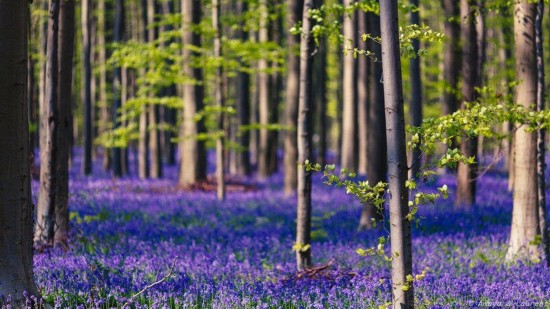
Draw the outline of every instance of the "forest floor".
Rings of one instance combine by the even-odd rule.
[[[282,175],[278,174],[264,181],[243,178],[224,202],[218,202],[213,191],[189,191],[176,188],[177,167],[166,167],[164,180],[139,180],[133,177],[113,179],[103,171],[91,177],[80,176],[78,155],[71,174],[70,199],[72,242],[68,251],[56,249],[36,254],[34,260],[36,281],[45,299],[59,307],[106,307],[121,306],[131,300],[136,307],[235,308],[368,308],[386,304],[391,299],[388,264],[381,257],[360,257],[355,250],[377,245],[378,237],[388,235],[384,229],[357,232],[361,205],[341,188],[331,188],[322,183],[321,174],[313,175],[313,261],[318,268],[306,274],[297,274],[292,246],[294,242],[296,209],[294,198],[284,196],[282,190]],[[455,180],[452,175],[440,177],[421,187],[434,193],[436,186],[447,184],[451,193],[450,198],[419,209],[420,222],[413,229],[413,254],[415,275],[427,270],[426,276],[413,284],[417,307],[539,306],[550,308],[550,268],[543,264],[504,264],[511,223],[512,195],[507,190],[507,177],[497,173],[489,173],[480,179],[478,186],[478,203],[470,210],[453,210],[452,203]],[[33,181],[33,191],[36,198],[38,190],[38,181]],[[96,161],[95,171],[102,169]]]

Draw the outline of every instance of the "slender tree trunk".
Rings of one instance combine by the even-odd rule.
[[[259,132],[258,174],[259,178],[265,178],[269,176],[269,155],[268,151],[269,145],[269,133],[270,133],[266,127],[269,123],[270,110],[269,97],[269,81],[267,72],[268,66],[267,60],[263,57],[258,62],[258,82],[257,86],[259,98],[259,116],[260,124],[262,127]],[[268,41],[268,15],[267,0],[260,0],[259,5],[260,22],[259,29],[259,44],[266,44]]]
[[[382,80],[382,56],[380,43],[370,42],[368,46],[369,50],[373,52],[377,61],[369,60],[368,90],[369,102],[368,110],[367,133],[368,142],[367,155],[367,179],[371,184],[375,184],[387,181],[387,158],[386,135],[385,109],[384,102],[384,90]],[[368,203],[363,206],[359,226],[359,230],[374,227],[373,220],[380,223],[383,219],[384,209],[377,209],[375,205]],[[380,37],[380,16],[368,12],[367,16],[369,31],[373,36]],[[378,226],[383,226],[379,223]]]
[[[196,122],[194,118],[196,113],[202,110],[203,106],[204,90],[202,84],[198,83],[184,85],[184,106],[180,148],[181,161],[179,179],[179,184],[186,186],[206,179],[206,152],[204,142],[196,140],[197,134],[206,132],[202,121]],[[190,50],[188,46],[201,46],[201,36],[191,30],[190,26],[195,25],[200,23],[202,14],[201,1],[197,0],[182,0],[183,28],[183,70],[185,75],[190,77],[198,82],[202,82],[203,78],[203,73],[201,68],[195,67],[191,67],[191,59],[200,55]]]
[[[49,9],[49,22],[47,64],[46,95],[46,112],[41,117],[42,126],[46,129],[45,135],[46,139],[45,148],[41,153],[40,182],[40,190],[37,208],[37,215],[34,242],[38,246],[49,246],[53,244],[55,217],[57,174],[57,166],[58,146],[56,141],[58,128],[58,110],[57,106],[58,102],[58,41],[59,19],[59,0],[50,0]]]
[[[40,36],[41,38],[41,69],[39,85],[39,115],[43,115],[46,111],[46,81],[47,69],[46,65],[47,51],[48,29],[48,18],[46,17],[42,23]],[[41,125],[43,125],[40,116],[38,120],[39,136],[39,148],[40,152],[44,151],[46,147],[45,143],[46,141],[46,128]],[[42,4],[41,9],[47,12],[48,8],[48,0],[41,0]]]
[[[541,258],[538,246],[533,243],[539,234],[539,210],[537,200],[537,139],[536,132],[527,132],[525,127],[520,127],[515,132],[515,162],[514,166],[515,172],[512,221],[510,244],[506,257],[507,260],[526,259],[537,260]],[[537,99],[537,74],[535,28],[536,4],[530,4],[528,0],[523,0],[515,3],[514,8],[514,24],[515,44],[516,70],[517,78],[521,81],[517,88],[516,102],[528,109]]]
[[[317,150],[317,161],[321,166],[325,166],[327,161],[327,131],[329,126],[327,114],[327,47],[326,40],[322,40],[319,47],[318,47],[316,59],[314,67],[313,82],[313,89],[317,89],[314,93],[317,119],[317,129],[319,138]]]
[[[422,92],[421,73],[420,58],[417,56],[410,59],[410,74],[411,92],[410,113],[412,126],[420,126],[422,122]],[[411,178],[417,178],[420,171],[422,160],[422,154],[419,148],[415,148],[412,152],[411,165]],[[420,15],[418,10],[411,10],[410,17],[411,24],[420,25]],[[416,39],[412,41],[413,48],[416,54],[420,48],[420,42]],[[409,4],[419,7],[419,0],[411,0]]]
[[[237,78],[237,99],[238,123],[239,127],[237,135],[239,144],[243,149],[238,154],[237,172],[241,175],[250,175],[251,171],[250,154],[249,146],[250,142],[250,130],[243,130],[243,127],[250,125],[250,75],[244,71],[239,71]],[[245,0],[240,0],[237,4],[237,13],[242,16],[248,11],[248,2]],[[249,40],[248,32],[244,28],[240,28],[238,32],[238,37],[243,43]],[[245,67],[250,64],[241,63]]]
[[[357,160],[356,155],[357,151],[356,138],[356,119],[357,101],[355,95],[354,86],[356,82],[355,69],[355,60],[351,52],[344,56],[343,75],[343,120],[342,124],[343,128],[342,135],[341,160],[341,167],[356,171],[356,167]],[[345,15],[343,25],[343,35],[345,40],[345,45],[353,48],[355,33],[353,15]],[[348,7],[352,4],[353,0],[344,0],[344,6]]]
[[[225,199],[224,160],[224,136],[217,137],[216,146],[216,167],[217,189],[217,194],[218,200],[223,200]],[[220,6],[218,0],[212,0],[212,26],[215,32],[214,39],[214,57],[218,58],[222,57],[221,42],[221,28],[219,21],[220,11],[219,13]],[[223,91],[224,87],[223,80],[223,68],[220,64],[216,70],[216,87],[215,94],[216,106],[221,110],[224,106],[224,102]],[[219,113],[217,123],[217,128],[221,135],[224,131],[224,118],[223,111]]]
[[[297,184],[297,131],[298,104],[299,90],[299,78],[300,74],[299,57],[296,51],[299,41],[298,37],[288,32],[287,37],[288,52],[287,67],[286,93],[285,112],[285,123],[287,127],[284,140],[284,192],[287,197],[295,192]],[[304,0],[288,0],[287,28],[290,28],[302,19]]]
[[[359,56],[357,60],[357,107],[358,129],[359,142],[358,145],[358,173],[363,174],[367,174],[368,157],[367,153],[369,148],[368,143],[368,118],[369,98],[368,85],[369,63],[369,59],[364,56]],[[367,13],[362,12],[358,12],[358,34],[361,35],[369,32]],[[360,50],[368,50],[368,43],[360,38],[357,45]]]
[[[84,135],[84,153],[82,166],[84,175],[90,175],[92,171],[92,106],[91,81],[92,77],[91,64],[91,43],[92,11],[93,5],[91,0],[82,0],[81,16],[82,36],[82,53],[83,73],[82,77],[83,85],[83,95],[84,123],[83,127]]]
[[[0,33],[2,33],[2,42],[0,48],[0,104],[2,111],[0,115],[0,145],[10,145],[0,148],[0,161],[3,167],[0,171],[0,226],[0,249],[0,295],[11,295],[13,302],[12,307],[25,307],[24,290],[30,295],[39,296],[33,277],[33,259],[32,240],[33,208],[31,196],[29,156],[29,143],[27,94],[27,73],[26,60],[28,56],[28,39],[29,3],[25,1],[1,1],[0,6]]]
[[[480,87],[480,76],[478,60],[478,56],[479,50],[477,44],[478,40],[476,28],[475,12],[474,8],[477,2],[474,0],[461,0],[462,38],[463,57],[462,66],[462,74],[463,78],[462,85],[462,97],[463,99],[461,108],[465,108],[465,102],[473,102],[477,100],[478,96],[475,87]],[[475,203],[476,191],[477,163],[470,165],[459,162],[457,180],[457,192],[455,202],[456,207],[461,208],[469,208]],[[476,156],[478,143],[477,138],[464,136],[461,142],[460,150],[463,155],[467,157]]]
[[[108,129],[107,125],[109,121],[109,114],[107,98],[107,73],[104,67],[106,64],[106,43],[105,39],[106,35],[106,23],[104,14],[97,14],[97,24],[96,28],[97,44],[96,46],[98,54],[99,68],[99,90],[98,99],[99,97],[100,120],[98,124],[99,133],[103,133]],[[111,166],[111,157],[109,149],[105,147],[103,156],[102,165],[104,170],[108,170]],[[97,3],[97,8],[98,12],[105,12],[105,0],[99,0]]]
[[[296,244],[298,248],[296,252],[298,270],[311,266],[311,211],[312,207],[311,202],[311,173],[306,171],[303,165],[305,161],[311,159],[312,125],[312,110],[313,106],[311,93],[312,65],[313,40],[310,33],[312,28],[312,21],[309,17],[308,11],[313,8],[313,0],[305,0],[303,4],[302,31],[300,45],[300,76],[297,131],[298,135],[298,160],[299,164],[297,168],[297,231]]]
[[[113,130],[118,129],[121,125],[120,116],[121,116],[119,111],[122,105],[122,71],[120,67],[115,67],[113,74],[113,101],[112,112]],[[120,43],[124,41],[125,19],[124,0],[117,0],[116,3],[115,15],[114,32],[113,41]],[[118,177],[123,176],[122,153],[122,150],[119,146],[112,149],[113,158],[112,162],[113,176]]]
[[[68,209],[69,187],[69,168],[70,146],[70,130],[72,114],[72,91],[74,39],[75,17],[75,8],[74,0],[63,0],[60,7],[59,48],[59,57],[58,61],[59,65],[58,88],[59,98],[58,97],[59,124],[57,132],[58,155],[57,168],[57,173],[58,181],[56,187],[55,223],[56,221],[54,240],[56,245],[66,246],[68,241],[69,233],[69,213]]]
[[[153,104],[148,107],[149,127],[149,142],[150,166],[150,178],[157,179],[162,177],[162,158],[160,144],[160,131],[158,127],[159,121],[159,105]],[[155,0],[147,0],[147,5],[148,35],[148,41],[151,43],[155,41],[157,36],[156,33],[156,27],[153,26],[155,22],[156,7]],[[150,96],[153,96],[153,91],[151,91]]]
[[[149,150],[148,146],[149,142],[149,135],[148,129],[150,124],[148,120],[148,107],[146,104],[142,104],[139,119],[139,128],[138,151],[138,175],[140,179],[144,179],[149,177],[150,167],[149,154]],[[142,41],[145,42],[148,40],[148,35],[147,26],[149,25],[148,20],[147,7],[148,9],[148,0],[141,0],[141,17],[142,25],[141,29],[142,37]],[[145,69],[140,70],[142,75],[146,74]]]
[[[547,221],[546,217],[547,213],[546,200],[546,190],[545,171],[546,167],[545,160],[545,154],[546,150],[545,143],[545,130],[539,129],[537,132],[537,170],[538,186],[537,190],[538,198],[539,224],[540,228],[541,240],[543,248],[543,257],[549,266],[550,264],[550,243],[547,228]],[[537,74],[537,111],[541,111],[545,110],[545,102],[544,98],[545,94],[544,90],[545,84],[544,64],[543,41],[543,27],[544,3],[542,0],[537,5],[536,19],[535,23],[536,39]]]
[[[380,9],[384,90],[386,111],[385,113],[387,133],[389,188],[391,195],[389,202],[390,212],[390,230],[392,265],[391,273],[392,281],[392,294],[393,308],[412,308],[414,304],[414,296],[412,282],[407,290],[402,288],[406,283],[406,275],[412,275],[412,251],[410,223],[405,217],[408,213],[408,191],[405,186],[407,178],[407,167],[402,80],[399,45],[397,0],[389,0],[380,2]]]

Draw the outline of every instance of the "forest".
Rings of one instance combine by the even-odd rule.
[[[0,308],[457,308],[502,307],[550,308],[550,236],[548,207],[547,130],[550,125],[546,73],[550,72],[550,7],[545,0],[53,0],[0,1]]]

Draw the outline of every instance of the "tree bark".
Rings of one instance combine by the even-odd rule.
[[[112,111],[113,130],[117,129],[121,126],[120,115],[119,111],[122,105],[122,72],[120,67],[115,67],[113,74],[113,98],[114,96]],[[124,41],[125,21],[124,6],[124,0],[117,0],[116,3],[115,15],[114,32],[113,41],[120,43]],[[119,177],[123,176],[122,155],[122,150],[119,146],[112,149],[113,157],[112,164],[113,174],[115,177]]]
[[[410,59],[410,77],[411,91],[410,114],[412,126],[420,126],[422,122],[422,90],[421,73],[420,58],[416,56]],[[420,171],[422,160],[422,154],[419,148],[415,148],[412,152],[411,165],[411,178],[417,179]],[[410,20],[411,24],[420,25],[420,15],[418,10],[412,10],[410,14]],[[411,41],[415,53],[418,53],[420,46],[419,40],[415,39]],[[419,0],[411,0],[410,4],[418,8],[419,4]]]
[[[343,63],[343,110],[341,158],[341,167],[356,171],[357,165],[357,159],[356,155],[357,151],[356,138],[357,131],[356,122],[357,101],[355,95],[354,86],[356,81],[355,70],[355,60],[352,55],[352,51],[344,56]],[[348,16],[346,15],[343,22],[343,34],[346,45],[350,45],[353,49],[355,31],[353,15]],[[349,7],[353,1],[349,0],[344,0],[344,6]]]
[[[158,127],[159,121],[159,105],[155,104],[151,104],[148,108],[149,132],[149,140],[150,168],[150,177],[154,179],[162,178],[162,159],[160,143],[160,131]],[[156,26],[153,26],[155,22],[156,7],[155,0],[147,0],[147,5],[148,35],[148,40],[151,44],[156,40],[157,36],[156,31]],[[151,91],[150,96],[154,96],[153,90]]]
[[[397,0],[389,0],[380,2],[380,11],[383,73],[385,104],[385,113],[387,136],[387,145],[390,198],[389,202],[390,214],[390,231],[392,264],[391,271],[393,308],[412,308],[414,304],[414,296],[412,282],[406,291],[402,288],[406,283],[406,275],[412,275],[412,251],[410,223],[405,217],[408,213],[408,191],[405,186],[407,178],[407,166],[404,117],[403,94],[399,42]]]
[[[269,131],[266,127],[268,126],[270,117],[269,90],[269,81],[267,72],[268,64],[266,59],[263,58],[258,61],[258,82],[257,86],[259,99],[259,118],[261,127],[259,133],[258,171],[258,176],[264,179],[270,175],[269,168]],[[268,22],[268,9],[266,0],[259,0],[259,6],[260,22],[258,39],[260,44],[266,44],[268,41],[268,30],[267,26]]]
[[[380,44],[375,42],[369,42],[368,48],[376,56],[376,61],[369,59],[368,89],[369,103],[368,110],[367,133],[368,144],[367,153],[367,179],[373,186],[379,182],[387,182],[387,162],[386,129],[384,98],[384,85],[382,82],[382,56]],[[374,227],[373,220],[380,223],[383,219],[384,209],[377,209],[372,203],[368,203],[363,206],[359,225],[359,229],[366,229]],[[367,16],[369,31],[373,36],[380,37],[380,16],[368,12]]]
[[[217,199],[223,201],[225,198],[225,183],[224,176],[225,168],[224,155],[224,136],[218,136],[216,143],[216,167],[217,189]],[[220,7],[218,0],[212,0],[212,26],[215,32],[214,39],[214,56],[217,60],[222,57],[221,40],[221,27],[219,21],[220,13],[219,11]],[[224,87],[223,80],[223,68],[221,64],[216,68],[215,95],[215,101],[217,107],[222,110],[224,106],[224,100],[223,91]],[[224,130],[224,113],[220,112],[217,117],[217,128],[220,134],[223,134]]]
[[[367,153],[369,148],[368,141],[368,120],[369,98],[368,84],[369,64],[369,58],[364,56],[359,56],[357,60],[357,107],[358,129],[359,142],[358,145],[358,174],[367,174],[368,157]],[[358,24],[358,36],[369,32],[368,21],[367,13],[359,11],[357,16]],[[360,38],[357,45],[360,50],[369,50],[368,43]]]
[[[200,54],[190,51],[189,46],[201,46],[201,37],[199,33],[193,32],[190,26],[195,25],[200,23],[202,14],[201,3],[199,0],[182,0],[183,28],[183,70],[185,75],[193,79],[194,83],[184,85],[184,106],[182,128],[180,136],[181,141],[180,146],[180,154],[181,158],[179,178],[179,184],[185,186],[193,184],[199,181],[206,180],[206,152],[204,142],[196,140],[197,135],[205,132],[203,121],[195,122],[194,117],[197,112],[201,111],[203,107],[204,89],[201,83],[203,79],[203,73],[201,68],[191,67],[191,61],[192,57],[196,57]]]
[[[59,7],[60,5],[59,0],[50,0],[49,7],[49,19],[46,86],[46,110],[41,116],[41,125],[45,128],[46,146],[41,153],[40,157],[41,161],[40,172],[40,191],[38,200],[36,225],[34,241],[38,247],[53,245],[55,219],[55,215],[57,175],[57,160],[58,153],[57,136],[59,115],[58,114],[58,69],[59,71],[58,54]]]
[[[312,125],[312,117],[311,113],[313,108],[311,92],[312,68],[312,64],[313,40],[310,33],[312,28],[312,21],[309,17],[309,10],[313,8],[313,0],[305,0],[303,4],[302,31],[300,45],[300,75],[297,130],[298,138],[298,160],[299,164],[297,168],[297,231],[296,244],[299,249],[296,251],[297,263],[298,269],[303,269],[311,265],[311,178],[311,173],[306,171],[303,165],[305,161],[311,159]]]
[[[532,242],[540,235],[539,226],[539,212],[537,200],[537,176],[536,171],[537,153],[536,132],[526,132],[526,127],[520,127],[515,132],[514,137],[515,141],[514,188],[512,222],[510,242],[506,257],[507,260],[526,259],[537,260],[541,258],[538,246]],[[516,71],[517,78],[521,81],[517,87],[516,102],[528,109],[537,99],[537,74],[535,28],[536,4],[530,4],[528,0],[523,0],[515,3],[514,8],[514,24]]]
[[[478,41],[474,6],[478,3],[474,0],[461,0],[462,38],[463,59],[462,60],[462,104],[461,108],[465,108],[465,102],[474,102],[479,97],[475,88],[480,86],[479,57]],[[475,203],[476,191],[477,163],[469,165],[460,162],[458,166],[457,185],[457,192],[455,202],[456,208],[469,208]],[[468,137],[464,136],[461,142],[460,149],[462,154],[467,157],[477,156],[478,140],[476,137]]]
[[[0,224],[1,230],[0,249],[0,295],[11,295],[12,299],[16,305],[24,306],[24,290],[31,295],[40,296],[34,283],[33,272],[32,228],[33,220],[33,208],[31,196],[29,155],[28,107],[26,103],[27,91],[27,74],[29,3],[25,1],[1,1],[0,6],[0,32],[2,36],[0,47],[0,145],[7,145],[0,148],[0,161],[4,165],[0,172]]]
[[[296,192],[297,180],[297,134],[296,130],[297,126],[299,89],[299,85],[300,68],[299,64],[300,60],[296,51],[299,41],[298,37],[288,32],[287,37],[288,52],[287,67],[286,93],[285,112],[285,123],[287,127],[284,139],[284,194],[288,196]],[[290,28],[302,19],[303,11],[303,0],[288,0],[287,28]]]
[[[81,16],[82,36],[82,52],[83,74],[82,78],[83,86],[83,98],[84,120],[83,130],[84,132],[84,153],[82,167],[83,175],[90,175],[92,171],[92,107],[91,81],[92,77],[91,60],[91,36],[93,5],[91,0],[82,0]]]
[[[316,59],[314,66],[313,83],[314,84],[313,89],[318,89],[314,92],[315,102],[315,109],[317,117],[317,130],[319,138],[317,150],[317,161],[321,166],[325,166],[327,161],[327,131],[330,125],[328,122],[327,111],[327,53],[327,44],[326,39],[321,41],[318,47]]]
[[[59,49],[58,53],[59,59],[58,90],[59,96],[58,100],[59,122],[56,139],[58,144],[57,179],[55,204],[55,226],[54,241],[56,245],[66,246],[68,241],[69,233],[69,213],[68,209],[69,187],[69,166],[70,148],[72,109],[72,89],[73,67],[74,39],[75,17],[75,8],[74,0],[61,0],[59,17],[60,21],[59,34]]]

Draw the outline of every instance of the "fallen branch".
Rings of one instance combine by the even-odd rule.
[[[175,257],[173,262],[167,274],[162,278],[161,279],[146,286],[141,290],[129,298],[122,306],[122,308],[124,308],[128,306],[132,303],[134,299],[148,290],[151,289],[156,286],[170,278],[173,273],[175,266],[175,264],[177,257]]]

